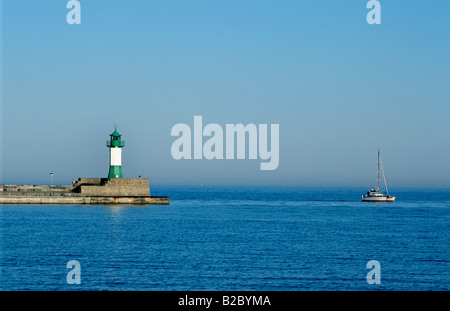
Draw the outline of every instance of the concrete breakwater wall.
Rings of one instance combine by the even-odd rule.
[[[29,205],[52,204],[64,205],[71,204],[79,205],[83,204],[102,205],[116,204],[145,205],[169,205],[169,197],[119,197],[114,197],[78,196],[4,196],[6,197],[0,196],[0,204],[10,204]]]
[[[169,197],[161,196],[150,196],[149,180],[144,178],[135,179],[113,178],[115,179],[99,178],[80,178],[71,186],[63,186],[59,185],[55,186],[41,185],[0,185],[0,204],[126,204],[147,205],[152,204],[165,205],[169,205]]]
[[[56,185],[52,186],[48,185],[0,185],[0,193],[5,192],[5,193],[10,192],[15,192],[13,193],[22,192],[32,193],[59,192],[66,192],[71,191],[73,187],[71,186],[66,186]]]

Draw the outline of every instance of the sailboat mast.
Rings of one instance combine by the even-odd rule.
[[[380,151],[378,148],[378,185],[377,190],[379,193],[380,189]]]

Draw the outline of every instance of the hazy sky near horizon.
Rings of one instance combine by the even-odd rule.
[[[69,184],[78,177],[107,177],[110,156],[105,143],[116,124],[126,143],[123,153],[123,177],[147,177],[152,185],[182,185],[373,186],[376,180],[377,148],[381,149],[385,173],[390,187],[450,187],[450,1],[381,1],[381,25],[369,25],[366,21],[367,1],[345,1],[167,0],[163,1],[137,0],[81,0],[81,25],[70,25],[66,23],[67,1],[2,0],[1,5],[1,71],[2,75],[1,118],[1,184],[37,184],[50,182],[49,173],[54,172],[54,184]],[[272,171],[260,171],[260,160],[173,160],[170,147],[176,138],[170,135],[174,124],[187,123],[192,129],[195,115],[203,116],[203,123],[232,124],[279,124],[279,167]]]

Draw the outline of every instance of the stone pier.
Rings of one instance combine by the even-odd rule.
[[[169,197],[163,196],[150,196],[149,180],[144,178],[80,178],[71,186],[63,186],[57,185],[53,186],[43,185],[0,185],[0,204],[119,204],[142,205],[169,205]]]

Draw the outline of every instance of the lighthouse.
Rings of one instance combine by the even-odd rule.
[[[122,135],[117,132],[117,127],[115,130],[110,136],[110,140],[107,141],[106,144],[110,149],[110,166],[109,171],[108,178],[123,178],[122,172],[121,161],[122,148],[125,146],[125,141],[122,141],[121,138]]]

